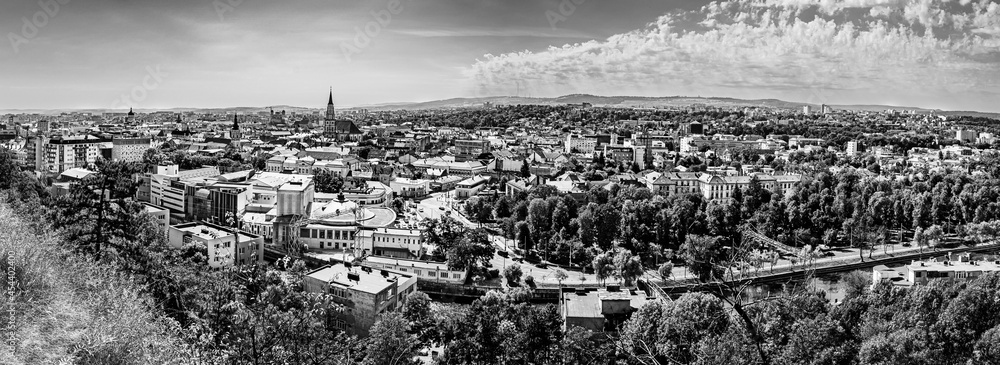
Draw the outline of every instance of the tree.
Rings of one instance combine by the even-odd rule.
[[[493,209],[493,214],[496,219],[501,219],[510,217],[512,213],[509,200],[506,196],[502,196],[494,202]]]
[[[657,270],[662,279],[667,280],[672,276],[673,264],[670,262],[665,262],[659,266],[658,270]]]
[[[635,256],[628,250],[619,248],[614,257],[614,263],[616,270],[615,276],[619,277],[625,286],[631,286],[635,280],[637,278],[643,274],[644,270],[639,257]]]
[[[552,209],[552,213],[551,226],[553,232],[558,232],[570,225],[571,218],[569,213],[569,209],[563,200],[558,200]]]
[[[681,248],[681,256],[691,271],[702,281],[712,281],[722,279],[722,270],[719,265],[721,262],[721,246],[717,237],[694,235],[689,235]]]
[[[540,244],[544,244],[547,240],[545,233],[549,231],[551,223],[551,212],[545,200],[541,198],[536,198],[531,201],[528,210],[528,218],[527,222],[530,226],[533,241]]]
[[[562,282],[568,278],[568,274],[563,270],[561,269],[558,269],[554,270],[553,276],[557,281],[559,284],[561,290],[561,288]]]
[[[925,229],[923,233],[926,238],[927,243],[932,246],[936,246],[941,244],[944,234],[942,227],[938,225],[933,225]]]
[[[413,359],[418,355],[417,337],[409,333],[411,329],[408,321],[400,312],[389,312],[382,315],[369,330],[370,334],[366,342],[366,355],[364,364],[380,365],[405,364],[421,364]]]
[[[529,178],[531,175],[529,162],[526,160],[524,160],[522,165],[520,169],[520,177],[525,178]]]
[[[469,231],[454,245],[447,250],[447,260],[449,268],[453,270],[469,270],[486,264],[495,255],[495,249],[489,239],[488,233],[484,230],[480,228]]]
[[[614,350],[609,343],[599,338],[600,335],[577,326],[569,326],[566,331],[563,337],[561,359],[562,357],[562,364],[597,365],[609,364],[613,363],[612,359],[614,354]]]
[[[614,257],[606,253],[601,253],[595,257],[592,264],[598,280],[599,280],[603,283],[606,279],[610,277],[615,273],[616,269],[614,265]]]
[[[520,282],[521,278],[523,274],[522,270],[519,264],[513,264],[508,266],[504,270],[503,275],[505,279],[508,286],[518,286]]]
[[[520,247],[524,250],[526,255],[534,248],[534,244],[531,236],[531,232],[529,228],[527,223],[522,221],[517,223],[516,226],[517,235],[516,239]]]
[[[428,244],[436,247],[434,254],[439,260],[444,260],[446,254],[450,248],[458,243],[460,239],[464,236],[467,230],[460,222],[448,216],[444,216],[439,219],[426,219],[422,222],[424,227],[422,234]]]
[[[330,170],[320,169],[315,174],[313,179],[316,192],[325,193],[339,193],[344,187],[344,179],[338,175],[334,175]]]
[[[405,202],[403,199],[399,198],[395,198],[390,202],[390,207],[399,214],[403,213],[405,208]]]
[[[419,342],[422,346],[433,342],[437,340],[437,324],[432,316],[431,299],[426,293],[415,291],[408,295],[402,308],[401,313],[408,322],[410,333],[416,335]]]
[[[142,166],[134,163],[108,162],[102,159],[97,162],[98,173],[90,176],[71,188],[70,194],[58,199],[55,221],[58,226],[62,226],[67,237],[77,248],[99,255],[104,255],[103,250],[117,245],[119,241],[133,241],[138,237],[135,233],[135,228],[143,218],[141,205],[132,198],[138,188],[137,183],[132,177]]]

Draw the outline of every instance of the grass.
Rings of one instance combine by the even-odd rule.
[[[39,232],[20,218],[6,204],[0,204],[0,294],[0,325],[2,329],[0,349],[0,364],[185,364],[198,362],[193,351],[181,341],[179,329],[176,324],[157,314],[138,286],[110,268],[75,255],[59,246],[58,238],[51,232]]]

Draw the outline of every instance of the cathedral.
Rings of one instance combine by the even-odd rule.
[[[332,89],[331,90],[329,96],[326,112],[323,124],[324,126],[324,134],[329,137],[338,142],[354,141],[358,141],[362,138],[363,133],[353,121],[345,119],[337,120],[336,115],[335,106],[333,102]]]

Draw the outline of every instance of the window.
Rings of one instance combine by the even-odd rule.
[[[453,279],[459,279],[461,278],[461,274],[457,273],[454,273],[453,275]]]

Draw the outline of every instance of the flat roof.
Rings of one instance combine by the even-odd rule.
[[[374,264],[389,265],[418,268],[432,270],[437,270],[450,271],[447,264],[443,262],[436,262],[413,260],[401,259],[377,256],[367,256],[364,262],[369,262]]]
[[[940,261],[931,260],[927,261],[915,261],[905,267],[912,271],[927,271],[950,272],[968,272],[991,271],[1000,271],[1000,265],[995,261]]]
[[[233,237],[232,230],[228,228],[208,223],[199,223],[189,223],[173,226],[171,226],[172,229],[176,229],[180,231],[189,233],[200,238],[208,240]],[[257,235],[240,231],[239,234],[241,242],[251,241],[252,240],[261,237]]]
[[[371,294],[377,294],[400,282],[403,282],[412,276],[401,273],[392,271],[374,269],[369,271],[363,270],[361,266],[353,265],[349,270],[344,263],[337,263],[308,272],[307,276],[337,287],[359,291]],[[358,281],[348,279],[348,274],[357,274]],[[386,276],[381,275],[383,271],[388,275]]]
[[[646,295],[641,291],[623,288],[618,291],[609,291],[606,289],[603,288],[595,290],[591,289],[584,292],[579,289],[575,292],[567,292],[562,294],[566,307],[566,312],[565,316],[571,318],[604,318],[602,306],[602,301],[628,301],[631,308],[636,310],[644,305],[647,301]]]
[[[576,293],[563,293],[563,297],[566,309],[565,316],[575,318],[604,318],[602,311],[600,299],[597,295],[591,295],[587,293],[574,292]]]

